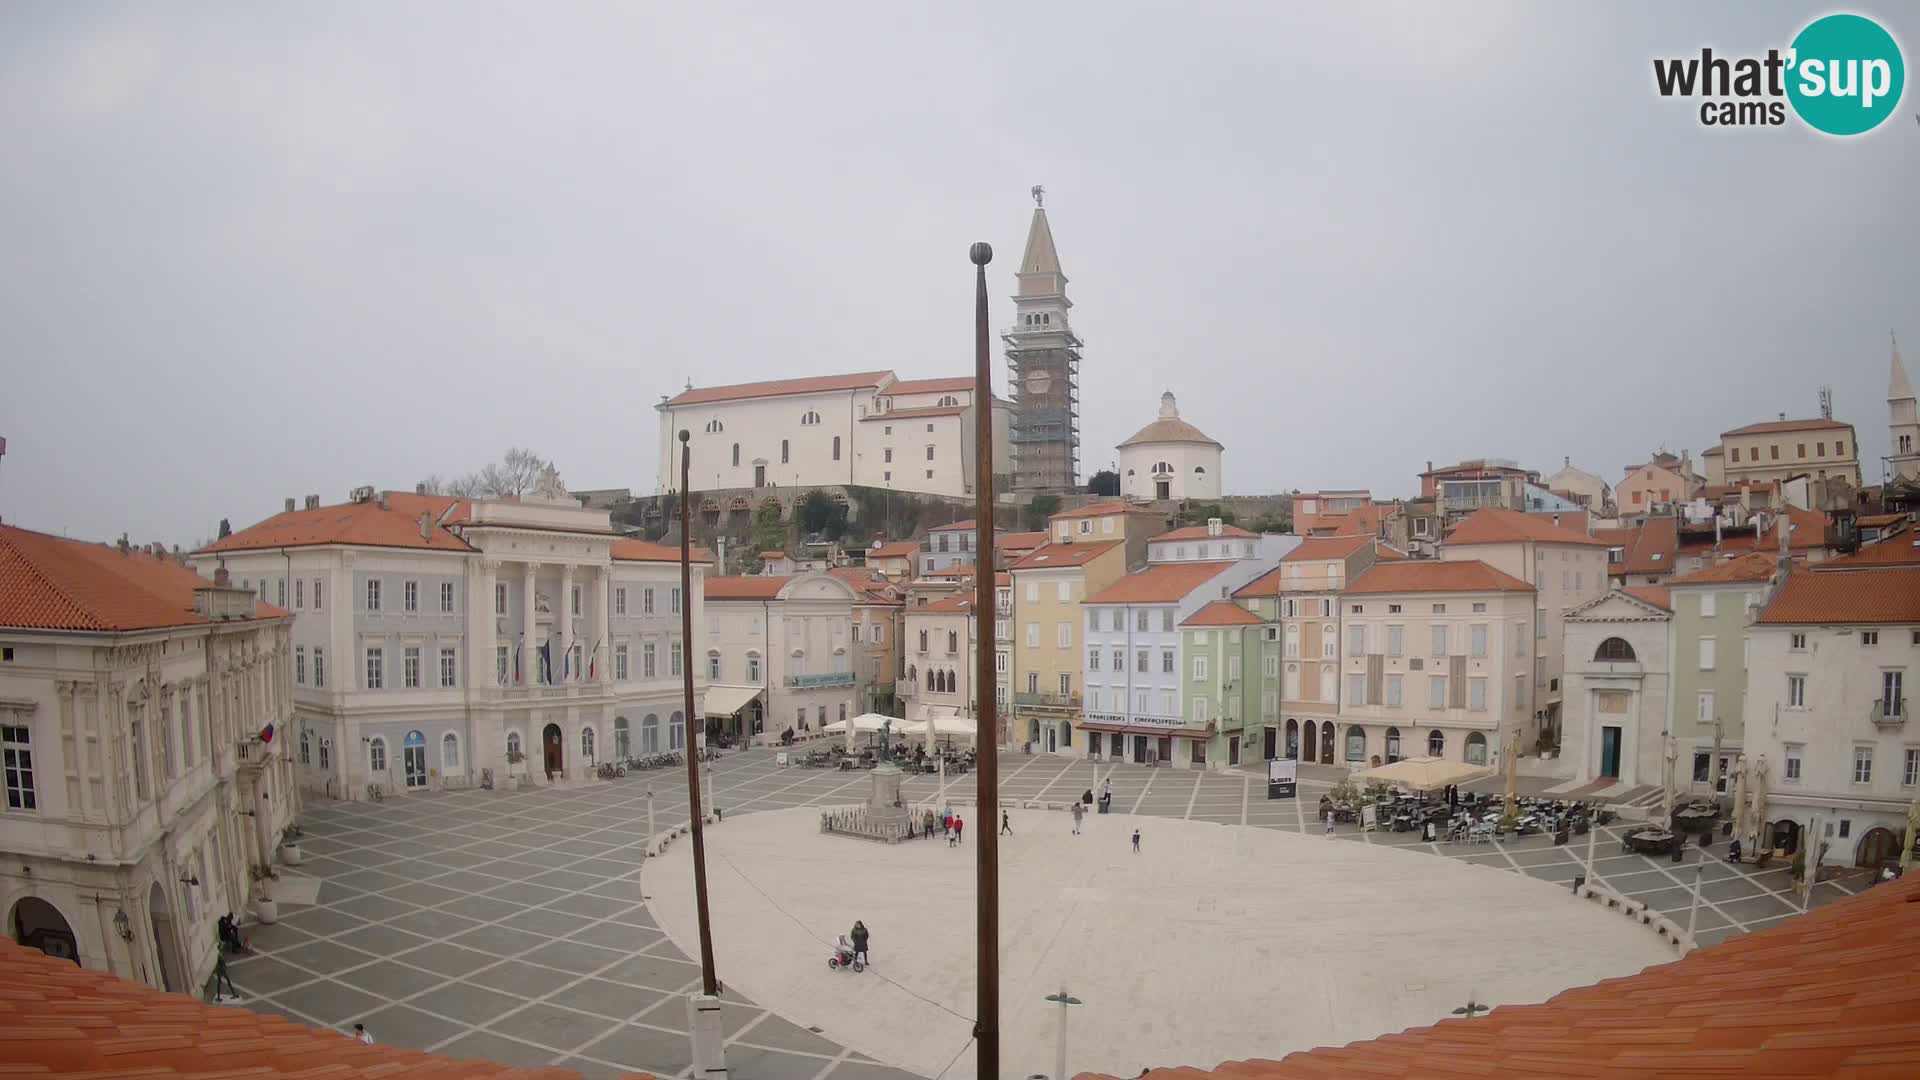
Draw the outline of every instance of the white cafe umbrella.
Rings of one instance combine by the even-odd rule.
[[[1419,791],[1430,791],[1479,779],[1491,774],[1489,769],[1463,762],[1431,757],[1413,757],[1354,773],[1355,780],[1377,780]]]

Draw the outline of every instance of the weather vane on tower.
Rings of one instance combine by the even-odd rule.
[[[1034,200],[1037,207],[1043,207],[1044,187],[1039,185],[1035,185],[1030,189],[1030,193]]]

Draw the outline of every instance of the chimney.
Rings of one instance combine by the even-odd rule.
[[[1786,421],[1786,414],[1783,412],[1779,412],[1777,415],[1779,421]]]
[[[423,540],[430,539],[431,535],[431,517],[428,512],[422,511],[419,516],[419,527],[421,536]]]
[[[416,484],[415,494],[423,496],[427,494],[427,486],[423,481]]]
[[[377,504],[380,510],[385,511],[389,510],[389,503],[386,491],[381,491],[377,497]]]
[[[117,548],[120,553],[124,555],[129,553],[130,547],[127,534],[123,532],[117,542]]]
[[[1570,468],[1571,464],[1570,455],[1563,455],[1563,466]]]
[[[1207,521],[1207,534],[1210,536],[1218,536],[1222,535],[1223,529],[1223,519],[1219,518],[1209,518]]]
[[[305,509],[318,509],[320,502],[318,494],[308,494],[305,498],[304,505]]]
[[[293,512],[297,501],[292,497],[287,497],[284,501],[284,512]]]

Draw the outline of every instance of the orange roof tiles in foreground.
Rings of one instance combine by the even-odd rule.
[[[464,517],[467,501],[445,496],[423,496],[410,493],[386,492],[387,508],[383,509],[377,500],[289,511],[277,514],[201,549],[204,553],[334,545],[441,550],[467,552],[475,549],[442,525],[442,518]],[[430,517],[427,533],[423,538],[419,518],[424,513]]]
[[[915,541],[900,541],[884,544],[866,551],[866,558],[870,560],[877,558],[909,558],[917,554],[920,550],[920,544]]]
[[[1534,592],[1534,587],[1479,560],[1458,561],[1410,560],[1375,564],[1353,579],[1344,591],[1348,595],[1450,592]]]
[[[878,388],[884,380],[892,376],[892,371],[873,371],[841,375],[799,378],[689,389],[663,403],[663,407],[672,408],[709,403],[766,397],[835,392],[867,388]]]
[[[0,947],[0,1075],[177,1078],[372,1080],[376,1078],[421,1078],[425,1080],[580,1080],[578,1071],[562,1068],[516,1068],[488,1061],[458,1059],[386,1045],[368,1045],[339,1032],[313,1029],[283,1018],[230,1007],[214,1007],[187,996],[167,993],[54,958],[4,939]]]
[[[1123,545],[1124,541],[1115,540],[1104,542],[1053,543],[1038,548],[1011,564],[1009,570],[1027,570],[1082,566],[1113,548]]]
[[[610,547],[610,557],[616,561],[645,562],[678,562],[681,556],[678,544],[668,545],[631,538],[622,538],[614,540]],[[690,548],[689,559],[692,563],[709,564],[713,562],[713,555],[701,547],[695,546]]]
[[[1172,604],[1235,564],[1231,562],[1168,562],[1152,564],[1141,570],[1123,577],[1082,601],[1087,604],[1137,603]]]
[[[1797,572],[1789,575],[1757,619],[1759,623],[1809,625],[1895,624],[1920,624],[1920,567],[1887,567],[1839,573]]]
[[[72,540],[10,526],[0,526],[0,626],[47,630],[114,632],[205,625],[214,621],[195,613],[194,590],[213,584],[170,558],[135,549],[123,553],[115,546]],[[287,614],[269,604],[255,602],[256,618],[273,618]]]
[[[1714,566],[1670,579],[1666,584],[1671,588],[1705,584],[1760,583],[1769,580],[1777,569],[1777,556],[1758,552],[1750,552]]]
[[[1622,590],[1627,594],[1652,605],[1671,612],[1673,608],[1670,590],[1664,587],[1648,586],[1627,586]]]
[[[1228,600],[1215,600],[1205,605],[1181,622],[1182,627],[1202,627],[1256,625],[1264,622],[1261,618],[1243,607]]]
[[[1153,513],[1150,507],[1134,505],[1120,500],[1107,500],[1068,510],[1059,512],[1049,516],[1049,521],[1090,517],[1129,512],[1144,513]]]
[[[996,535],[994,545],[997,550],[1019,550],[1036,548],[1048,542],[1048,534],[1044,531],[1030,531],[1028,532],[1015,532]]]
[[[1864,545],[1854,553],[1825,561],[1817,566],[1820,571],[1847,570],[1887,566],[1920,565],[1920,534],[1910,529],[1903,529],[1874,543]]]
[[[1446,545],[1462,545],[1523,542],[1553,543],[1594,546],[1611,546],[1607,542],[1582,532],[1556,525],[1547,517],[1497,508],[1490,508],[1476,511],[1458,524],[1443,540]]]
[[[1373,541],[1372,535],[1343,535],[1323,537],[1308,537],[1282,557],[1282,562],[1297,562],[1327,559],[1344,559]]]
[[[1277,596],[1282,576],[1281,567],[1275,567],[1235,590],[1230,596],[1240,599]]]
[[[776,598],[781,589],[792,580],[791,576],[767,575],[763,576],[718,576],[706,578],[704,584],[704,597],[707,601],[744,600],[770,600]]]
[[[1212,534],[1206,525],[1185,527],[1157,535],[1151,538],[1152,542],[1157,543],[1171,541],[1204,540],[1217,536],[1223,538],[1255,538],[1256,534],[1233,525],[1223,524],[1218,534]]]
[[[1430,1078],[1585,1078],[1589,1080],[1680,1080],[1701,1077],[1771,1077],[1909,1080],[1920,1076],[1920,875],[1874,888],[1631,976],[1564,991],[1542,1004],[1500,1006],[1481,1018],[1450,1019],[1366,1041],[1290,1054],[1281,1059],[1221,1063],[1211,1070],[1163,1069],[1147,1075],[1172,1080],[1412,1080]]]

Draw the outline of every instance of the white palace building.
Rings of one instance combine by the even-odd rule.
[[[974,379],[968,377],[900,381],[891,370],[688,389],[655,405],[658,415],[658,493],[679,490],[679,430],[691,433],[690,488],[697,491],[777,487],[799,489],[832,485],[854,485],[955,497],[972,494],[975,433]],[[1009,403],[996,398],[991,403],[995,463],[1008,463]]]
[[[232,581],[292,615],[291,666],[295,725],[287,740],[302,787],[346,799],[468,786],[484,782],[484,769],[500,787],[588,777],[600,761],[688,745],[682,682],[681,604],[690,602],[700,624],[706,563],[695,564],[690,598],[681,593],[677,549],[616,536],[606,510],[584,509],[549,470],[533,492],[515,499],[481,501],[359,488],[348,503],[321,507],[317,496],[195,553],[195,566],[206,577],[223,568]],[[705,669],[694,664],[696,706],[705,693]]]

